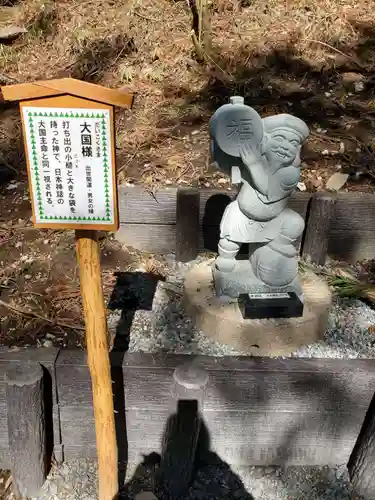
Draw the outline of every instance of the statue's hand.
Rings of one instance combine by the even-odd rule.
[[[251,178],[251,182],[254,188],[265,196],[267,196],[268,192],[268,173],[262,161],[261,155],[259,151],[250,144],[244,144],[240,146],[240,155],[243,162]]]
[[[249,143],[244,143],[239,146],[239,148],[240,156],[244,164],[248,166],[252,164],[256,163],[260,160],[260,156],[258,151]]]

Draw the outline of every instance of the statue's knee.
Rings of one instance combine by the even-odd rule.
[[[216,268],[220,271],[226,272],[230,272],[234,270],[236,263],[235,259],[239,249],[239,244],[236,243],[225,238],[224,238],[219,241],[218,249],[219,255],[216,260]]]
[[[304,229],[305,223],[303,218],[296,212],[290,209],[286,209],[284,212],[284,218],[283,223],[281,229],[281,234],[292,240],[298,239],[302,234]]]

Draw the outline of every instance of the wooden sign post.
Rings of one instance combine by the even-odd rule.
[[[108,344],[106,314],[102,287],[98,230],[113,231],[118,230],[118,216],[115,155],[114,106],[131,107],[133,98],[126,93],[68,78],[63,79],[2,87],[0,96],[3,101],[19,101],[22,121],[34,226],[40,228],[75,229],[77,255],[80,271],[80,280],[86,328],[86,337],[88,360],[92,383],[99,472],[99,500],[114,500],[118,494],[118,459]]]

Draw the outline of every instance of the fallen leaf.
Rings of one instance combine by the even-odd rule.
[[[17,188],[20,184],[19,182],[14,182],[10,184],[4,189],[8,190],[12,190]]]
[[[350,175],[339,172],[336,172],[329,178],[326,184],[326,189],[334,191],[337,191],[341,189],[345,184],[349,176]]]
[[[347,73],[342,73],[341,76],[342,82],[345,87],[351,87],[355,86],[356,83],[363,82],[365,78],[361,73],[349,72],[345,72]]]
[[[226,184],[228,182],[227,179],[223,178],[219,178],[221,179],[218,179],[218,184]]]
[[[306,181],[306,188],[309,190],[315,189],[316,190],[320,189],[323,185],[323,181],[321,177],[316,175],[318,174],[309,172],[308,177],[308,179]]]
[[[20,27],[16,26],[12,26],[10,27],[0,28],[0,42],[8,42],[13,40],[22,34],[27,33],[27,29],[25,28]]]

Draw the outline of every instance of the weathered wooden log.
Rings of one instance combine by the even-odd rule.
[[[348,463],[348,470],[352,485],[357,493],[368,499],[375,498],[375,477],[374,473],[375,461],[375,394],[368,409],[359,435]]]
[[[31,362],[20,365],[16,365],[5,373],[6,391],[6,397],[8,416],[8,429],[9,451],[13,481],[13,485],[16,496],[21,497],[37,497],[45,480],[47,468],[46,458],[45,421],[43,390],[43,371],[40,364]]]
[[[337,197],[337,193],[333,192],[319,191],[310,199],[307,215],[307,223],[302,246],[302,256],[306,262],[313,263],[319,265],[324,265],[326,260],[330,227],[336,201]]]
[[[186,262],[195,259],[198,253],[198,249],[200,226],[199,222],[200,206],[200,195],[199,190],[188,188],[180,188],[177,193],[176,216],[176,259],[179,261]]]
[[[162,447],[160,470],[160,485],[163,490],[170,500],[180,499],[187,492],[191,481],[194,468],[196,452],[201,424],[201,412],[203,408],[204,397],[209,378],[207,373],[193,363],[187,363],[176,368],[173,375],[172,404],[177,405],[177,412],[169,418],[166,427]]]

